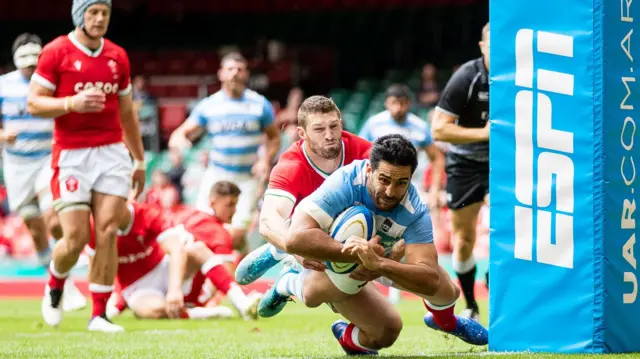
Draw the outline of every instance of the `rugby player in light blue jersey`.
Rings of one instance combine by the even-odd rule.
[[[2,121],[2,129],[0,129],[0,142],[3,146],[2,156],[5,182],[11,212],[16,213],[23,219],[33,239],[40,264],[48,268],[52,252],[49,239],[49,232],[57,240],[63,236],[58,218],[52,208],[53,201],[50,189],[50,181],[52,176],[51,163],[52,133],[54,124],[53,119],[34,117],[27,112],[27,98],[30,80],[34,72],[42,47],[42,40],[34,34],[24,33],[17,37],[13,45],[13,59],[17,70],[0,76],[0,117]],[[68,311],[80,309],[86,306],[86,299],[71,281],[67,281],[64,293],[63,310]]]
[[[208,198],[211,187],[218,181],[226,180],[235,183],[242,190],[237,206],[237,212],[233,219],[230,230],[234,243],[234,249],[243,249],[244,241],[258,198],[259,188],[266,183],[273,162],[280,148],[280,133],[273,123],[274,119],[274,111],[270,102],[263,96],[245,87],[249,76],[246,59],[238,53],[229,53],[222,58],[218,75],[222,85],[221,90],[201,101],[194,109],[187,120],[172,133],[168,146],[173,149],[181,149],[192,146],[188,138],[202,130],[206,130],[211,144],[209,156],[209,165],[203,178],[197,202],[197,208],[203,211],[209,211]],[[266,134],[266,155],[259,158],[258,149],[261,144],[263,134]]]
[[[454,335],[471,344],[484,346],[488,341],[488,331],[475,321],[454,315],[453,310],[460,291],[443,268],[439,266],[435,247],[432,242],[432,228],[428,209],[410,182],[417,165],[417,151],[410,141],[398,134],[379,137],[372,147],[370,159],[357,161],[336,171],[312,194],[301,202],[294,212],[285,245],[286,252],[315,260],[345,263],[360,263],[352,274],[339,274],[329,271],[299,270],[294,267],[284,269],[274,285],[261,300],[259,312],[262,317],[274,316],[281,311],[291,296],[296,296],[309,307],[315,307],[328,302],[351,323],[341,320],[332,325],[333,334],[347,354],[376,354],[377,350],[391,346],[396,340],[402,328],[402,321],[398,312],[369,281],[379,277],[388,285],[421,296],[429,312],[424,318],[426,326]],[[344,245],[330,237],[327,232],[335,218],[343,211],[354,205],[366,206],[375,216],[377,235],[370,241],[352,236]],[[379,254],[388,254],[396,243],[405,240],[404,262],[396,261]]]

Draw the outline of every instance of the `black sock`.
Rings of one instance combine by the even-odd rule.
[[[466,273],[462,274],[456,272],[459,279],[462,290],[467,304],[467,308],[472,309],[478,311],[478,306],[476,301],[474,292],[475,278],[477,270],[477,266],[474,265],[473,269]]]

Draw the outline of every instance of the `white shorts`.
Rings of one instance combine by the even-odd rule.
[[[130,285],[122,291],[122,295],[128,306],[133,307],[136,299],[149,294],[155,294],[163,297],[167,294],[169,277],[169,257],[167,254],[158,265],[148,273]],[[190,294],[192,285],[192,279],[184,281],[182,289],[185,297]]]
[[[252,215],[256,207],[259,181],[250,174],[243,174],[231,173],[219,168],[213,167],[209,167],[205,172],[198,195],[196,206],[199,210],[211,213],[209,197],[210,191],[212,187],[216,182],[224,180],[235,183],[240,188],[241,192],[237,205],[235,214],[231,223],[233,227],[240,228],[247,228],[252,222]]]
[[[47,156],[40,159],[30,159],[27,161],[19,159],[13,159],[12,156],[4,155],[3,160],[5,182],[9,204],[11,212],[18,212],[24,207],[30,204],[38,205],[40,213],[52,207],[52,197],[49,189],[49,185],[52,173],[51,166],[51,156]]]
[[[329,270],[325,270],[325,272],[334,285],[338,289],[344,293],[352,295],[358,293],[368,282],[356,280],[349,278],[350,273],[346,274],[338,274]],[[387,287],[392,287],[402,289],[396,286],[394,282],[390,279],[386,277],[378,277],[375,281]]]
[[[54,144],[52,160],[53,175],[51,181],[51,189],[56,209],[59,210],[70,204],[90,204],[93,192],[127,198],[131,189],[132,160],[124,142],[104,146],[76,149],[56,149]]]

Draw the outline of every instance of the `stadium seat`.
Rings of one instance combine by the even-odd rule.
[[[160,127],[160,132],[162,140],[167,140],[172,132],[185,120],[186,116],[186,110],[185,105],[181,104],[167,104],[165,105],[161,105],[159,109]]]
[[[339,108],[343,108],[350,97],[351,96],[351,92],[347,89],[341,88],[340,88],[332,90],[329,94],[329,97],[333,99],[333,100]]]

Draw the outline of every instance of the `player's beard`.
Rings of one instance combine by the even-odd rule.
[[[324,146],[316,144],[310,141],[310,147],[311,151],[322,158],[327,159],[333,159],[337,158],[340,154],[341,146],[340,141],[336,141],[335,144],[328,146]]]
[[[377,209],[385,211],[390,211],[394,209],[400,202],[402,200],[394,197],[389,197],[382,191],[377,191],[373,184],[371,176],[368,176],[368,181],[367,188],[370,196],[373,200]]]

